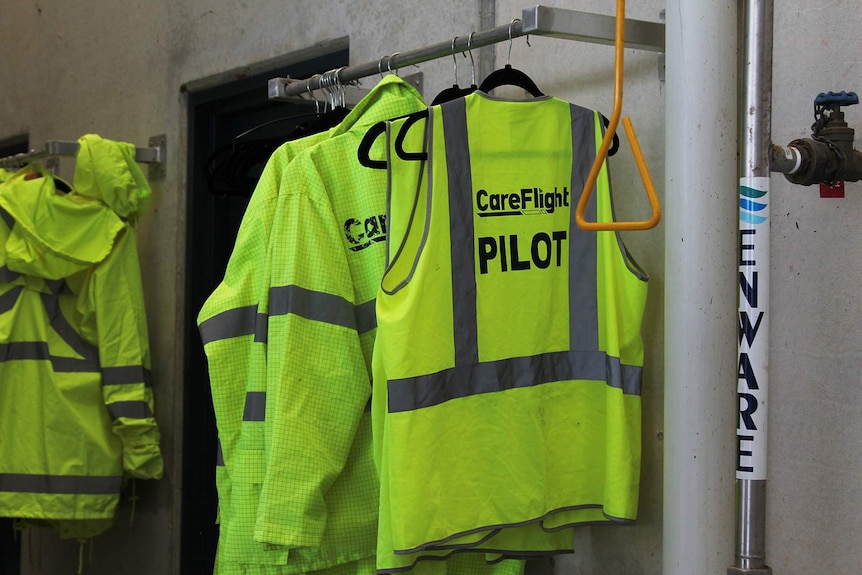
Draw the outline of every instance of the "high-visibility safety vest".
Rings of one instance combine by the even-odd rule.
[[[162,476],[163,466],[154,411],[146,319],[134,228],[130,224],[148,203],[151,191],[134,157],[134,146],[89,135],[79,140],[72,191],[64,194],[51,174],[34,165],[21,169],[0,185],[0,515],[50,522],[62,536],[79,538],[96,535],[110,526],[125,478],[153,479]]]
[[[542,546],[543,533],[564,533],[573,525],[596,522],[630,522],[636,518],[640,460],[640,399],[643,353],[640,329],[646,296],[646,278],[614,232],[583,232],[574,223],[574,208],[602,138],[599,114],[552,97],[510,102],[478,92],[430,109],[423,142],[428,152],[427,169],[417,186],[415,166],[402,182],[393,166],[390,228],[404,230],[399,246],[389,246],[390,260],[376,303],[378,328],[374,358],[374,432],[381,489],[378,570],[393,573],[416,563],[417,558],[447,550],[494,550],[508,556],[552,550],[560,540]],[[603,167],[586,218],[609,222],[613,217],[607,167]],[[396,221],[398,214],[412,214],[407,224]]]

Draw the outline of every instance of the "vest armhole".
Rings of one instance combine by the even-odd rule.
[[[431,173],[430,168],[430,120],[426,120],[425,134],[422,140],[422,155],[427,159],[417,160],[405,160],[397,158],[393,152],[392,123],[387,125],[387,159],[389,168],[387,198],[387,207],[390,230],[392,230],[391,211],[393,188],[393,170],[394,162],[419,162],[419,167],[413,191],[410,213],[407,225],[402,237],[398,238],[387,237],[387,263],[381,283],[381,290],[388,295],[393,295],[410,282],[414,274],[427,239],[430,216]],[[399,125],[399,129],[406,127],[409,131],[417,122],[413,122],[405,126]],[[398,245],[393,256],[389,258],[393,245]],[[427,186],[423,186],[427,179]]]

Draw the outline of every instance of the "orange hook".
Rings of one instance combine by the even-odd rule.
[[[661,218],[661,207],[647,166],[629,117],[621,119],[653,214],[648,220],[640,221],[598,222],[589,222],[584,219],[584,214],[597,179],[620,120],[623,94],[625,10],[625,0],[617,0],[617,7],[615,23],[614,103],[612,114],[601,144],[584,187],[580,195],[576,209],[575,220],[579,228],[589,231],[647,230],[656,226]]]

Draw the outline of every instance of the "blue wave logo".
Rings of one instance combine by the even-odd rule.
[[[756,214],[767,208],[768,204],[760,200],[767,194],[767,191],[758,190],[747,186],[740,186],[740,197],[739,201],[740,209],[740,221],[754,225],[762,224],[767,221],[767,217]]]

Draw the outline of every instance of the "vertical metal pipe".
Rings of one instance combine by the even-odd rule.
[[[735,189],[738,177],[737,132],[738,0],[669,0],[666,8],[665,235],[665,348],[663,533],[663,575],[712,575],[723,572],[733,560],[733,472],[735,445],[728,431],[733,428],[736,414],[734,390],[726,384],[736,371],[736,199]]]
[[[729,575],[772,572],[766,564],[765,537],[767,434],[769,323],[769,207],[771,136],[773,0],[745,0],[743,17],[744,47],[742,66],[743,78],[740,126],[739,236],[739,322],[737,392],[739,415],[737,419],[737,512],[735,564],[727,570]]]

